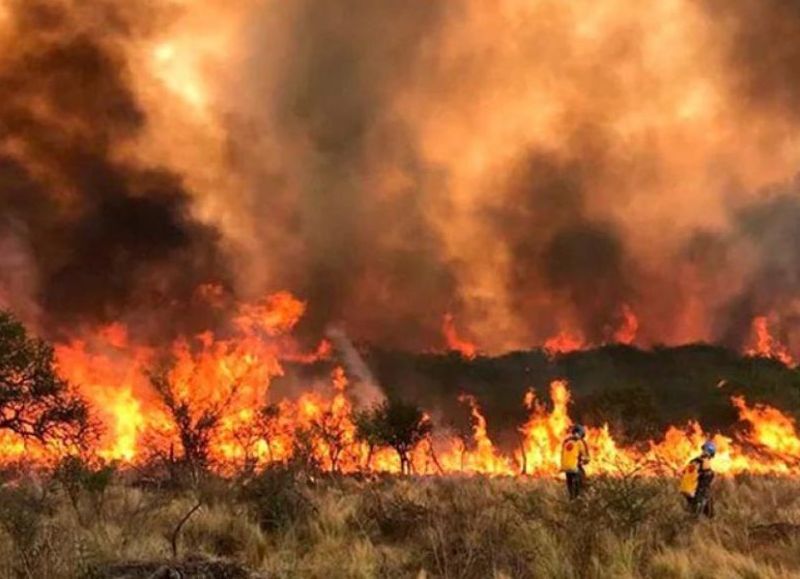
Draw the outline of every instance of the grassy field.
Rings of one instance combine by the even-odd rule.
[[[673,480],[595,479],[583,499],[568,504],[562,486],[554,481],[468,478],[358,480],[350,478],[301,481],[293,472],[277,470],[243,482],[212,480],[187,488],[146,485],[123,476],[61,477],[61,482],[34,480],[4,486],[0,500],[0,576],[12,578],[279,577],[461,577],[465,578],[536,577],[776,578],[800,576],[800,486],[796,481],[758,478],[719,480],[715,487],[718,508],[715,520],[695,520],[684,511]],[[193,512],[177,532],[179,522]]]

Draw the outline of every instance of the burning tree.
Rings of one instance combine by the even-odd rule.
[[[339,462],[341,457],[349,442],[349,433],[347,416],[343,417],[330,409],[323,412],[321,416],[312,422],[311,429],[311,434],[315,436],[324,443],[327,456],[330,462],[331,471],[335,473],[339,471]]]
[[[167,412],[169,418],[176,431],[181,447],[181,461],[195,477],[208,468],[210,462],[211,440],[235,396],[237,389],[235,383],[229,390],[229,394],[224,399],[214,402],[208,402],[198,409],[187,396],[181,394],[178,387],[170,377],[168,372],[164,370],[151,374],[150,379],[153,388]]]
[[[258,416],[258,409],[263,407],[271,378],[283,373],[276,354],[276,345],[269,339],[260,337],[260,333],[278,332],[286,322],[284,314],[269,307],[257,308],[260,317],[256,320],[244,315],[236,320],[241,332],[229,339],[217,339],[211,331],[196,336],[195,342],[180,340],[173,344],[172,352],[167,364],[150,373],[150,382],[166,414],[159,430],[168,439],[179,441],[181,453],[180,462],[195,476],[208,469],[212,463],[230,465],[232,460],[244,459],[252,468],[259,440],[258,428],[269,423],[269,415]],[[170,463],[176,462],[170,449]],[[241,442],[248,444],[246,449],[242,448]],[[158,448],[163,452],[164,444]]]
[[[393,448],[398,454],[401,465],[401,473],[410,475],[412,468],[410,453],[415,447],[432,432],[432,422],[418,406],[395,399],[389,399],[374,408],[359,415],[357,419],[357,433],[360,439],[367,443],[372,448],[377,445],[384,445]]]
[[[28,336],[24,326],[9,313],[0,311],[0,430],[8,431],[25,440],[34,440],[44,444],[55,443],[64,447],[74,447],[83,443],[87,435],[91,432],[88,405],[55,370],[53,348],[40,339]]]
[[[352,419],[352,407],[344,393],[348,382],[343,367],[337,366],[332,373],[333,384],[336,394],[329,406],[311,421],[310,434],[320,442],[322,451],[327,455],[332,473],[340,470],[340,461],[347,448],[352,446],[356,427]]]
[[[242,474],[251,475],[257,470],[262,454],[266,457],[267,463],[275,462],[275,455],[273,451],[272,436],[279,428],[280,408],[277,404],[271,403],[266,405],[252,414],[252,419],[243,423],[236,428],[233,437],[241,448],[243,454],[242,461]]]

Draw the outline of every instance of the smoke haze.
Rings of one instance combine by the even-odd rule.
[[[125,319],[155,338],[206,325],[217,314],[196,296],[201,285],[214,282],[239,299],[287,288],[309,303],[300,331],[317,339],[333,323],[355,341],[416,350],[443,348],[442,317],[451,312],[462,334],[488,354],[535,345],[560,332],[572,332],[595,344],[609,340],[630,308],[639,318],[639,345],[706,340],[741,347],[755,315],[769,316],[791,348],[798,352],[800,187],[795,177],[800,165],[800,4],[786,0],[664,0],[634,4],[617,0],[387,1],[240,0],[133,2],[58,0],[0,0],[0,302],[57,336],[81,325]]]

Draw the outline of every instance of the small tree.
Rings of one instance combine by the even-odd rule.
[[[55,370],[53,348],[40,339],[29,337],[23,325],[7,312],[0,311],[0,430],[9,431],[26,440],[35,440],[43,444],[57,442],[69,447],[82,444],[91,431],[88,405]]]
[[[382,427],[375,418],[374,408],[372,411],[368,410],[359,412],[355,415],[354,420],[356,427],[356,437],[361,441],[367,445],[367,455],[363,468],[368,472],[371,468],[371,464],[375,449],[385,443],[381,434]]]
[[[262,443],[266,449],[266,463],[274,463],[274,455],[271,440],[278,426],[278,420],[280,416],[280,407],[276,404],[272,403],[266,405],[256,412],[251,420],[237,427],[232,435],[241,447],[244,454],[241,475],[247,477],[255,473],[260,463],[264,462],[259,455],[259,448]]]
[[[379,444],[392,447],[397,453],[400,459],[402,474],[410,474],[412,467],[410,453],[418,443],[427,437],[432,432],[432,425],[430,421],[421,409],[415,405],[395,399],[389,399],[366,413],[359,416],[357,425],[359,438],[372,445]]]
[[[182,453],[180,462],[189,469],[190,474],[195,481],[209,466],[211,441],[222,419],[235,397],[238,388],[235,383],[229,390],[229,394],[222,401],[197,404],[179,394],[166,371],[150,374],[151,385],[165,408],[177,432]]]
[[[340,459],[348,443],[347,428],[347,422],[345,417],[340,416],[332,410],[326,410],[317,419],[313,420],[311,427],[311,432],[312,436],[319,438],[325,445],[330,463],[331,472],[335,473],[339,472],[340,466]]]
[[[292,470],[308,480],[313,480],[322,470],[322,465],[317,454],[315,447],[315,441],[316,437],[311,428],[296,428],[292,442],[291,458],[289,464]]]

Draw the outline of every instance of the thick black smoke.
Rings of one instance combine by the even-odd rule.
[[[226,273],[219,256],[216,232],[192,219],[190,201],[179,176],[157,167],[144,167],[121,157],[121,148],[134,142],[147,121],[134,95],[121,44],[137,33],[137,24],[113,3],[94,2],[89,20],[78,2],[28,0],[12,4],[10,15],[13,49],[0,56],[0,202],[3,233],[24,231],[37,272],[38,301],[46,312],[45,323],[51,328],[68,329],[79,323],[112,321],[138,311],[156,321],[158,310],[179,304],[184,310],[197,286],[206,281],[225,281]]]
[[[591,180],[601,169],[602,156],[593,151],[577,159],[561,159],[551,154],[535,153],[528,155],[518,173],[509,181],[509,191],[500,196],[504,204],[487,212],[491,226],[508,246],[512,256],[513,270],[508,283],[515,310],[533,318],[540,328],[551,335],[559,333],[559,323],[568,322],[570,330],[579,329],[590,342],[599,343],[609,338],[608,329],[618,327],[620,310],[629,303],[633,293],[634,271],[629,262],[623,240],[612,224],[592,219],[586,209],[586,198],[591,189]],[[549,298],[542,302],[543,293]]]

